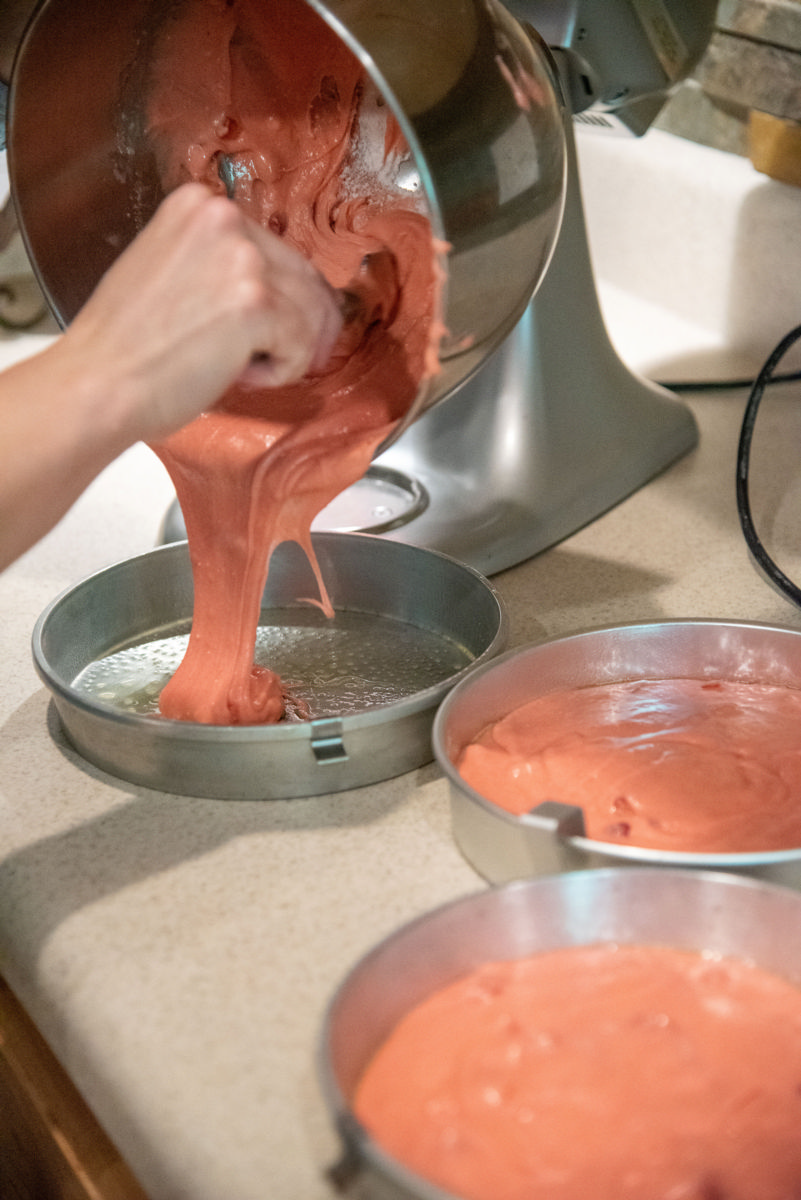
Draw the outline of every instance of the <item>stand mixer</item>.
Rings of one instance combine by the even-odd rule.
[[[619,502],[694,446],[698,436],[691,413],[668,392],[636,375],[617,356],[605,327],[594,280],[581,195],[573,121],[593,131],[640,135],[650,126],[675,84],[685,77],[701,56],[711,34],[716,6],[715,0],[564,0],[507,0],[507,9],[536,28],[555,55],[566,101],[567,195],[559,240],[542,284],[512,333],[488,363],[455,396],[423,416],[375,465],[393,470],[395,486],[408,489],[411,519],[405,521],[402,501],[388,536],[442,550],[488,574],[509,568],[565,538]],[[365,516],[370,506],[369,477],[363,486]]]
[[[403,433],[377,457],[365,476],[318,516],[315,531],[362,531],[444,552],[488,575],[510,567],[569,535],[635,490],[694,445],[697,435],[691,412],[670,393],[634,375],[616,355],[606,332],[592,275],[572,124],[644,133],[673,87],[698,61],[711,32],[715,3],[705,0],[513,0],[504,6],[450,0],[433,12],[411,0],[380,14],[407,46],[375,38],[377,6],[353,0],[306,0],[350,45],[385,91],[413,151],[407,186],[427,197],[435,235],[450,242],[445,338],[441,374]],[[109,171],[107,108],[132,45],[139,45],[146,0],[129,0],[113,30],[100,20],[98,0],[49,1],[41,5],[18,56],[11,96],[9,150],[12,184],[22,232],[41,285],[58,319],[66,323],[133,232],[131,183]],[[467,86],[468,104],[454,104],[440,53],[450,54],[470,21],[489,22],[494,32],[486,80],[460,62],[459,87]],[[495,103],[497,64],[508,48],[516,69],[551,96],[533,116],[486,114]],[[442,69],[404,76],[393,60],[417,55],[419,25],[436,26],[430,65]],[[439,123],[434,147],[420,143],[415,111],[422,90]],[[87,90],[81,60],[95,72],[93,95],[67,117],[73,86]],[[502,154],[479,143],[490,128],[517,131]],[[495,210],[487,223],[481,173],[492,156]],[[183,520],[176,502],[164,519],[164,541],[184,538]],[[507,217],[503,202],[504,174],[516,190]],[[56,71],[60,90],[45,98]],[[55,175],[64,194],[53,198]],[[520,216],[526,195],[532,210]]]

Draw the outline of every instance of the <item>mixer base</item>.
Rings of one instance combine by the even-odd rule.
[[[314,532],[387,534],[412,522],[425,510],[429,502],[427,490],[420,483],[403,472],[373,463],[363,477],[336,497],[316,518],[312,526]],[[179,503],[175,500],[169,507],[162,524],[160,543],[183,541],[186,537],[186,529]]]

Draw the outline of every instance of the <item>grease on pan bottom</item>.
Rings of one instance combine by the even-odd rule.
[[[279,674],[290,694],[308,703],[312,719],[329,716],[347,716],[369,708],[395,703],[441,682],[472,664],[473,658],[463,646],[437,634],[407,623],[358,612],[340,611],[330,620],[317,610],[271,610],[270,625],[258,628],[254,662]],[[72,683],[77,693],[129,713],[158,717],[159,694],[184,657],[189,632],[148,641],[119,651],[89,664]]]

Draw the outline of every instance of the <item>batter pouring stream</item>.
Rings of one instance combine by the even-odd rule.
[[[272,722],[284,717],[286,699],[279,678],[253,663],[255,637],[270,555],[279,542],[293,539],[304,548],[316,572],[324,611],[333,611],[311,549],[310,526],[317,513],[366,471],[375,451],[410,407],[426,374],[437,368],[439,274],[430,224],[411,197],[394,186],[395,169],[408,152],[394,118],[384,108],[354,55],[302,0],[184,0],[163,19],[151,58],[147,92],[147,133],[165,192],[193,179],[229,195],[254,219],[298,248],[333,285],[356,299],[331,361],[321,374],[275,389],[231,388],[215,408],[153,448],[171,475],[185,519],[195,586],[193,625],[186,657],[162,694],[159,707],[164,716],[216,724]]]

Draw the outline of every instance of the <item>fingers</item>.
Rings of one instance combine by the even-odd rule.
[[[322,371],[330,357],[343,325],[340,297],[307,259],[283,240],[260,227],[225,198],[212,196],[202,185],[189,185],[171,193],[162,207],[167,209],[164,220],[167,234],[194,222],[198,225],[208,269],[217,290],[212,298],[226,319],[238,321],[249,338],[248,363],[240,379],[256,386],[276,386],[300,379],[305,373]],[[220,262],[209,260],[215,253]]]
[[[337,294],[310,263],[293,248],[255,224],[226,198],[213,195],[201,184],[186,184],[168,195],[143,231],[117,260],[64,336],[76,363],[92,364],[93,376],[102,376],[122,407],[117,424],[129,431],[133,440],[160,438],[214,405],[231,385],[240,381],[256,387],[272,387],[296,381],[309,372],[324,370],[342,326]]]
[[[153,302],[170,308],[167,329],[175,327],[183,316],[219,323],[211,338],[225,336],[228,350],[242,354],[248,376],[262,386],[282,384],[325,367],[343,325],[339,297],[315,267],[289,244],[260,227],[225,197],[212,195],[202,184],[188,183],[169,194],[134,244],[128,282],[131,290],[147,291],[146,273],[159,283],[160,294]],[[116,270],[119,292],[123,272]],[[255,359],[253,371],[246,365]]]
[[[250,237],[263,257],[265,274],[263,280],[267,293],[263,300],[263,326],[262,339],[244,376],[251,383],[261,386],[275,386],[293,381],[308,373],[320,373],[328,362],[343,326],[343,315],[340,295],[308,261],[288,244],[243,217]]]
[[[340,334],[343,323],[335,293],[330,289],[307,289],[301,285],[294,300],[290,301],[283,297],[281,303],[268,315],[266,336],[258,342],[265,347],[255,353],[240,377],[240,382],[256,387],[275,387],[294,382],[308,375],[322,373],[329,361]]]

